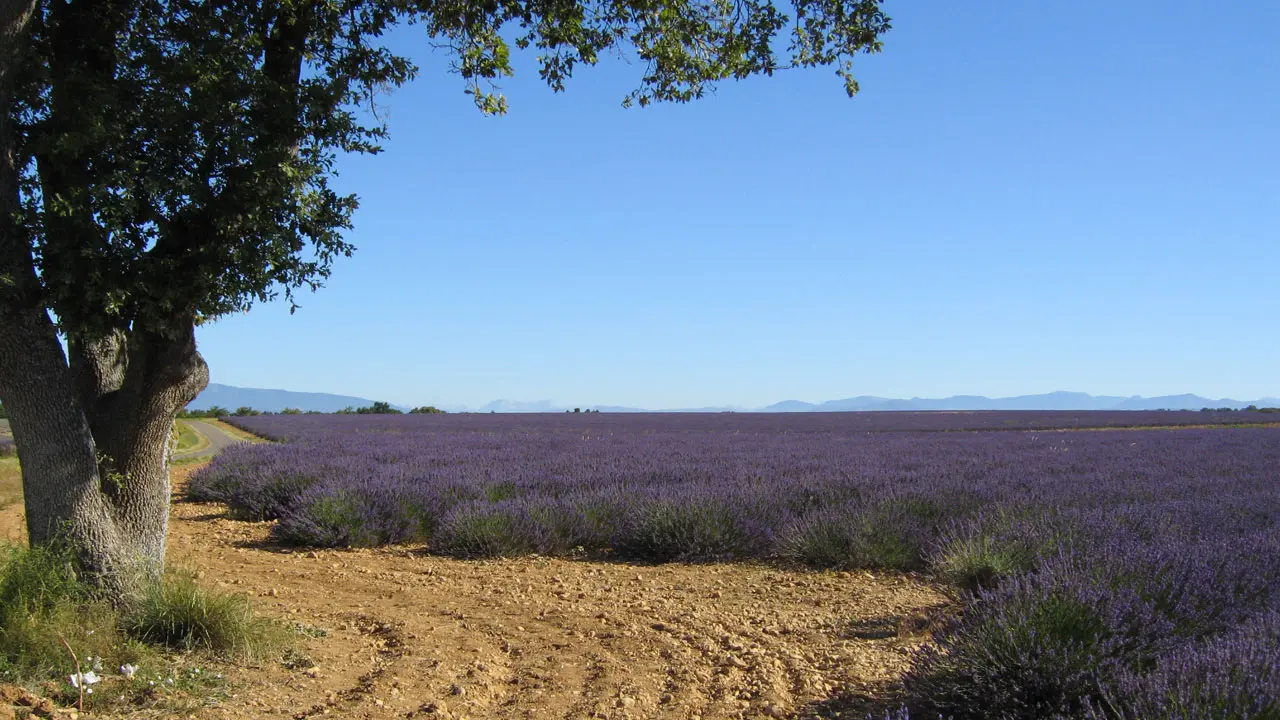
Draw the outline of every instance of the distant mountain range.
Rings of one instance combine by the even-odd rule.
[[[372,405],[373,401],[364,398],[323,393],[298,392],[273,389],[244,388],[214,383],[210,383],[187,407],[192,410],[204,410],[216,406],[234,410],[246,406],[265,412],[278,412],[287,408],[294,408],[305,411],[334,412],[348,407],[357,408]]]
[[[763,408],[727,406],[649,410],[624,406],[582,405],[580,409],[604,412],[807,412],[878,411],[1075,410],[1198,410],[1204,407],[1240,409],[1252,405],[1260,407],[1280,407],[1280,398],[1267,397],[1256,400],[1212,399],[1190,394],[1150,397],[1095,396],[1085,393],[1060,391],[1051,393],[1000,398],[966,395],[938,399],[924,398],[899,399],[865,396],[814,403],[789,399]],[[280,390],[244,388],[211,383],[188,407],[192,409],[206,409],[215,405],[233,410],[244,405],[268,412],[277,412],[286,408],[332,412],[345,408],[369,406],[374,401],[364,398],[318,393],[305,393]],[[475,410],[484,413],[535,413],[562,412],[573,409],[546,400],[532,401],[495,400]],[[444,408],[456,411],[464,408]]]
[[[760,410],[768,412],[882,411],[931,411],[1026,410],[1145,410],[1168,409],[1174,410],[1228,407],[1238,409],[1253,405],[1264,407],[1280,406],[1280,399],[1270,398],[1248,401],[1229,399],[1211,399],[1191,394],[1150,397],[1095,396],[1085,393],[1059,391],[1043,394],[998,398],[964,395],[938,399],[925,398],[895,399],[866,396],[815,403],[791,400],[777,403]]]

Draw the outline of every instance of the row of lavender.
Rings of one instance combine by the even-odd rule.
[[[688,558],[783,558],[821,566],[882,567],[928,571],[975,593],[970,608],[917,663],[907,682],[918,714],[964,717],[1274,718],[1280,709],[1280,481],[1280,430],[1269,428],[1072,432],[868,433],[833,416],[598,416],[393,418],[345,417],[243,418],[244,428],[290,441],[230,449],[193,480],[190,492],[196,498],[222,500],[247,517],[281,519],[274,529],[280,541],[337,546],[424,541],[433,552],[466,556],[578,552],[653,560]]]

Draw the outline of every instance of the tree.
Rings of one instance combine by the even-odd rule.
[[[369,406],[360,408],[355,411],[358,414],[402,414],[402,411],[392,407],[388,402],[380,401],[375,401]]]
[[[410,412],[410,414],[445,414],[446,411],[440,409],[433,406],[421,406],[413,408]]]
[[[378,94],[414,78],[417,68],[380,45],[379,38],[398,22],[419,25],[427,41],[451,50],[466,91],[484,113],[502,113],[507,105],[492,83],[512,73],[513,48],[536,50],[539,75],[557,92],[580,64],[593,65],[605,51],[627,52],[639,59],[643,76],[623,103],[686,102],[700,97],[718,81],[770,74],[785,67],[835,65],[850,95],[857,90],[849,65],[857,53],[877,51],[889,23],[877,0],[797,0],[784,11],[766,0],[563,2],[504,0],[482,3],[411,0],[275,0],[212,4],[195,0],[0,0],[0,393],[21,451],[29,539],[33,545],[67,539],[92,578],[119,589],[136,568],[153,575],[163,567],[169,500],[167,439],[175,416],[208,384],[208,369],[194,342],[197,325],[281,295],[292,304],[299,289],[316,289],[327,279],[333,259],[353,251],[345,238],[357,198],[334,192],[328,184],[338,153],[377,153],[387,129],[371,108]]]

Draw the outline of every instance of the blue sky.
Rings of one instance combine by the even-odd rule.
[[[722,85],[715,95],[689,105],[623,110],[619,100],[636,84],[641,68],[612,60],[580,71],[563,94],[551,94],[528,61],[503,86],[512,107],[506,118],[483,118],[415,28],[395,34],[392,44],[420,61],[422,77],[385,99],[393,137],[380,157],[343,158],[338,184],[362,198],[352,239],[359,251],[338,263],[331,281],[293,316],[278,302],[200,329],[198,338],[216,383],[357,395],[400,403],[474,407],[496,398],[652,407],[760,406],[784,399],[823,400],[854,396],[1014,395],[1065,389],[1116,395],[1183,393],[1248,399],[1280,393],[1280,212],[1280,4],[1261,1],[1210,6],[1181,0],[1053,3],[898,1],[886,5],[895,22],[882,54],[858,60],[862,92],[850,101],[830,69],[802,71]]]

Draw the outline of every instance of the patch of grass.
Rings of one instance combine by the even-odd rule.
[[[993,588],[1003,580],[1032,571],[1040,554],[1054,552],[1068,542],[1068,531],[1046,513],[1036,515],[1029,512],[998,509],[953,523],[942,530],[928,561],[930,568],[938,578],[969,592]]]
[[[202,588],[189,572],[169,571],[160,581],[145,588],[123,619],[123,627],[129,635],[148,643],[185,651],[206,651],[220,656],[241,659],[258,659],[280,651],[286,643],[287,631],[277,623],[256,616],[245,596]]]
[[[78,577],[71,553],[62,548],[0,547],[0,682],[21,686],[64,707],[76,705],[81,699],[79,691],[68,682],[72,673],[92,671],[98,679],[84,696],[84,709],[99,712],[147,709],[169,716],[199,708],[221,693],[225,682],[216,668],[219,661],[254,659],[282,653],[293,634],[281,624],[255,617],[245,598],[199,588],[190,573],[172,572],[125,603],[112,603]]]
[[[206,418],[201,421],[217,427],[232,436],[253,443],[257,443],[270,442],[267,438],[254,434],[234,425],[219,419]]]
[[[177,434],[177,441],[176,452],[181,453],[185,453],[201,449],[209,444],[207,439],[197,432],[190,425],[178,420],[175,424],[175,430]]]
[[[0,458],[0,510],[23,501],[22,483],[19,462],[16,458]]]
[[[105,657],[128,662],[134,659],[118,629],[115,610],[94,596],[90,589],[77,578],[69,552],[54,549],[9,547],[0,551],[0,680],[19,683],[55,677],[74,671],[75,663],[64,645],[64,641],[84,657]]]

